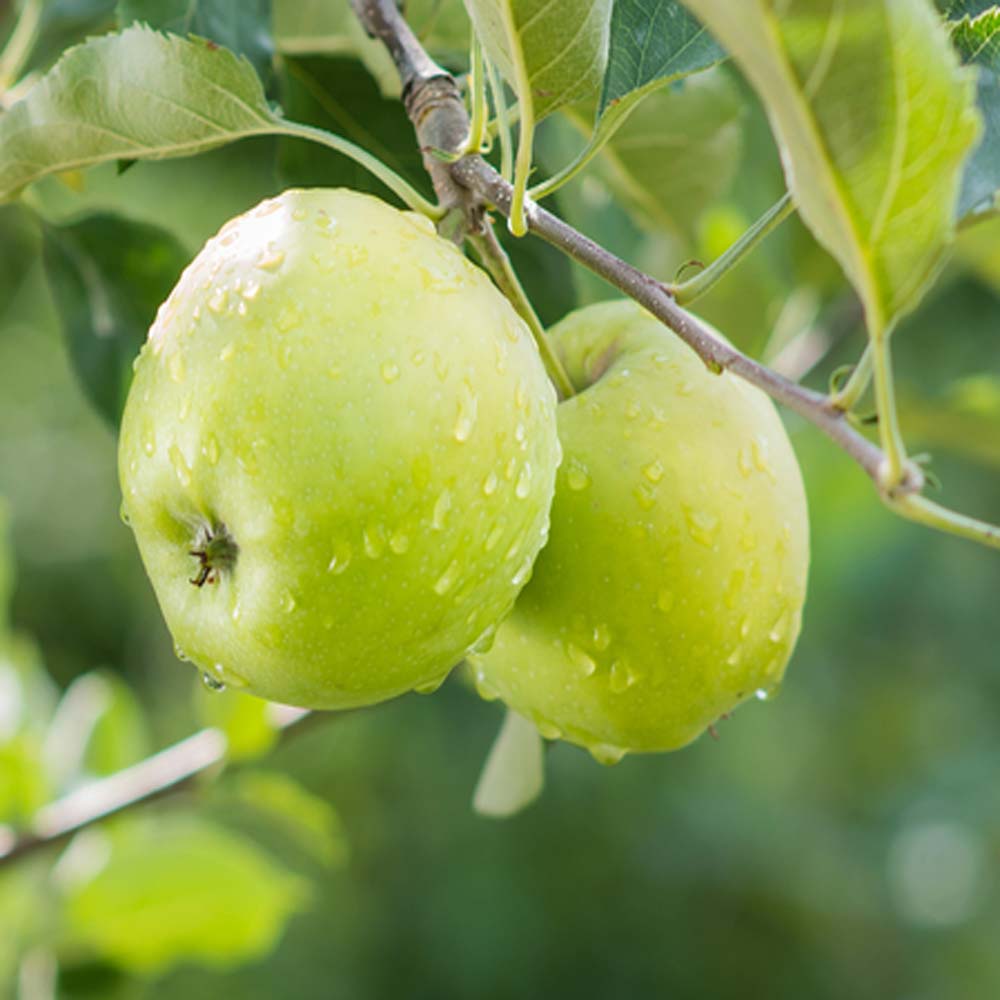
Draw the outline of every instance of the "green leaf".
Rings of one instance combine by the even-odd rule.
[[[264,80],[269,79],[274,51],[274,43],[271,33],[271,0],[117,0],[117,14],[119,23],[123,28],[135,21],[143,22],[154,28],[184,36],[191,35],[210,40],[247,58]]]
[[[952,41],[964,62],[973,64],[978,68],[977,103],[984,122],[983,134],[978,145],[966,164],[956,215],[959,221],[977,209],[992,206],[1000,186],[1000,8],[993,8],[973,19],[968,17],[956,23],[952,29]]]
[[[725,58],[725,53],[699,22],[676,0],[616,0],[611,20],[608,62],[600,99],[599,114],[602,118],[623,104],[630,104],[649,90],[708,68]]]
[[[346,836],[337,813],[330,803],[310,792],[289,775],[270,771],[245,771],[216,786],[215,796],[228,810],[235,806],[251,810],[266,821],[283,842],[292,844],[319,863],[330,867],[345,863],[349,852]]]
[[[647,95],[602,149],[599,159],[610,187],[642,227],[689,237],[701,213],[728,190],[740,161],[743,102],[738,89],[725,73],[713,70]]]
[[[898,316],[914,306],[937,271],[943,251],[953,236],[953,221],[963,162],[978,133],[971,76],[959,67],[943,26],[926,0],[746,0],[735,5],[727,0],[684,0],[737,61],[764,102],[783,151],[787,181],[802,216],[824,246],[837,258],[864,302],[868,325],[873,337],[885,333]]]
[[[49,799],[50,789],[46,777],[40,742],[24,734],[0,743],[0,822],[17,824],[25,822]]]
[[[969,16],[974,17],[994,6],[995,0],[936,0],[937,8],[950,19],[957,19]]]
[[[248,62],[211,43],[186,40],[137,26],[118,34],[91,40],[66,52],[54,68],[25,97],[0,118],[0,201],[9,199],[28,184],[45,175],[123,159],[157,159],[191,155],[246,136],[272,133],[278,121],[268,107],[259,79]]]
[[[44,257],[48,278],[74,367],[91,401],[106,418],[117,425],[132,376],[132,362],[138,354],[158,307],[166,298],[188,260],[188,254],[174,238],[160,229],[112,215],[96,214],[66,227],[44,227]]]
[[[544,747],[542,739],[534,724],[508,709],[499,734],[489,753],[474,794],[474,809],[482,815],[497,818],[505,818],[520,812],[538,798],[544,787]]]
[[[74,948],[85,948],[127,969],[140,973],[156,973],[185,960],[215,966],[229,966],[265,955],[273,948],[287,920],[305,902],[306,885],[241,836],[187,814],[163,814],[122,820],[109,827],[76,838],[58,865],[56,875],[65,895],[66,942]]]
[[[223,732],[227,741],[227,752],[230,758],[237,760],[256,758],[266,753],[275,745],[277,733],[269,712],[269,702],[231,689],[211,691],[198,679],[195,689],[198,716],[203,725],[217,728]]]
[[[598,90],[606,68],[611,0],[466,0],[466,6],[484,50],[511,86],[520,104],[522,118],[538,121],[560,106],[587,98]]]

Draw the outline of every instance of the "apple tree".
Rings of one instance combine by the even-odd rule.
[[[346,825],[295,747],[380,703],[417,690],[481,707],[475,693],[504,707],[503,723],[471,794],[478,815],[511,816],[539,798],[546,761],[582,747],[601,763],[687,746],[745,702],[771,701],[789,665],[842,642],[839,611],[810,639],[810,606],[852,586],[849,559],[882,558],[875,605],[887,617],[909,553],[942,552],[977,594],[997,594],[1000,357],[996,343],[1000,167],[1000,7],[981,0],[325,0],[24,0],[7,11],[0,62],[0,298],[6,330],[58,329],[57,359],[80,398],[77,428],[118,465],[93,472],[75,443],[51,463],[72,471],[73,496],[38,497],[29,488],[38,465],[13,374],[0,449],[0,494],[11,495],[13,549],[0,551],[0,865],[0,977],[26,997],[127,994],[185,963],[227,969],[267,956],[320,880],[350,867]],[[97,564],[56,600],[93,603],[97,656],[83,662],[18,612],[15,565],[43,563],[46,544]],[[909,913],[918,847],[903,841],[894,865]],[[10,336],[10,372],[30,372],[29,349]],[[122,667],[139,649],[161,669],[138,678]],[[589,796],[601,796],[603,771],[589,769]],[[197,667],[192,693],[174,659]]]

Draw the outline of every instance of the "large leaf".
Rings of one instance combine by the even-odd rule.
[[[600,158],[610,185],[641,226],[689,237],[701,212],[728,189],[740,160],[743,102],[737,88],[724,73],[711,71],[648,95],[605,145]]]
[[[968,17],[958,22],[952,30],[952,40],[963,61],[975,64],[979,72],[977,91],[977,101],[984,123],[982,138],[966,165],[956,216],[961,219],[978,208],[991,206],[1000,187],[1000,8],[993,8],[973,19]]]
[[[65,893],[66,938],[76,950],[82,947],[125,968],[144,973],[159,971],[184,960],[224,966],[264,955],[273,947],[287,919],[303,904],[306,885],[245,839],[191,815],[172,814],[119,821],[106,831],[90,831],[75,840],[57,868],[57,878]]]
[[[943,26],[926,0],[744,0],[684,0],[737,61],[764,102],[783,151],[788,184],[804,220],[842,266],[864,301],[869,329],[876,336],[886,331],[900,314],[913,307],[937,269],[945,247],[953,236],[953,220],[963,161],[977,134],[972,75],[960,69]]]
[[[611,0],[464,0],[485,51],[514,90],[520,104],[522,117],[536,121],[562,105],[583,99],[596,92],[601,85],[607,60]]]
[[[271,33],[271,0],[118,0],[117,9],[119,23],[124,27],[137,20],[159,29],[181,35],[192,34],[212,41],[246,57],[265,80],[269,78],[274,50],[274,44]]]
[[[75,368],[91,401],[116,426],[131,381],[132,363],[142,345],[160,303],[165,300],[190,256],[174,238],[160,229],[107,214],[97,214],[65,227],[45,227],[44,254],[47,275]]]
[[[974,17],[994,6],[995,0],[935,0],[938,9],[948,17],[954,19],[970,16]]]
[[[0,118],[0,201],[9,199],[26,185],[46,175],[115,160],[154,159],[191,155],[243,137],[274,132],[277,120],[269,108],[259,80],[249,63],[216,44],[163,35],[138,25],[116,35],[99,38],[67,51],[57,65],[19,102]]]

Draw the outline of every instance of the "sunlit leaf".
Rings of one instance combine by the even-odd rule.
[[[978,134],[971,75],[960,69],[944,28],[926,0],[749,0],[736,4],[723,0],[684,0],[689,9],[700,18],[736,60],[764,102],[783,151],[788,184],[803,217],[817,237],[838,260],[864,301],[869,329],[877,336],[917,302],[938,267],[944,248],[950,242],[963,161]]]
[[[42,80],[0,119],[0,200],[9,199],[25,186],[45,175],[123,159],[155,159],[191,155],[240,138],[274,131],[275,118],[267,104],[259,79],[248,62],[209,42],[189,41],[137,26],[116,35],[103,36],[69,50]]]
[[[491,749],[477,785],[474,796],[474,809],[482,815],[498,818],[508,817],[524,809],[538,798],[544,786],[544,748],[542,740],[534,724],[508,709],[499,734]]]
[[[607,60],[611,0],[466,0],[466,6],[485,51],[515,92],[522,108],[531,110],[536,121],[562,105],[586,98],[600,88]]]
[[[226,737],[228,755],[233,759],[245,759],[260,756],[272,748],[277,737],[277,733],[269,713],[269,703],[259,698],[229,689],[216,692],[210,691],[198,680],[195,685],[198,715],[203,724],[220,729]]]
[[[83,948],[135,972],[157,972],[184,960],[222,967],[263,956],[273,948],[287,920],[304,903],[307,885],[242,837],[193,816],[167,813],[119,821],[105,832],[92,831],[72,844],[58,865],[57,878],[65,897],[66,938],[74,948]]]

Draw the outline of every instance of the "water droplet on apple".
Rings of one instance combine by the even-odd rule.
[[[675,605],[675,596],[673,592],[668,589],[664,588],[659,590],[657,597],[657,606],[662,613],[669,613]]]
[[[599,763],[605,766],[612,766],[618,764],[626,755],[627,751],[622,748],[607,744],[595,744],[587,748],[593,758]]]
[[[444,489],[435,503],[432,514],[432,528],[439,531],[443,529],[445,525],[447,516],[452,506],[452,497],[449,489]]]
[[[516,472],[517,466],[516,458],[513,455],[507,462],[504,469],[504,478],[508,481],[512,481]]]
[[[718,517],[713,513],[685,506],[685,513],[689,534],[693,540],[706,547],[711,547],[715,542],[721,523]]]
[[[746,639],[750,633],[751,625],[749,617],[744,617],[740,624],[740,634],[741,638]]]
[[[242,290],[242,296],[245,300],[252,301],[258,297],[261,290],[261,286],[259,282],[252,279],[249,279]]]
[[[408,536],[401,531],[396,531],[391,537],[389,541],[389,546],[392,552],[398,555],[406,554],[410,547],[410,540]]]
[[[518,476],[515,488],[515,496],[519,499],[525,499],[529,495],[531,486],[532,472],[530,463],[525,462]]]
[[[742,656],[742,652],[741,647],[736,647],[729,655],[726,660],[726,665],[733,667],[737,666],[741,662]]]
[[[226,686],[224,682],[207,672],[202,672],[201,677],[204,685],[211,693],[220,693],[224,691]]]
[[[639,483],[637,487],[633,490],[633,494],[641,509],[648,511],[652,509],[656,503],[656,495],[652,487],[645,483]]]
[[[648,481],[654,484],[659,483],[663,477],[664,473],[664,469],[662,464],[659,460],[655,460],[642,469],[643,474]]]
[[[609,690],[613,693],[618,694],[623,693],[635,683],[635,678],[629,669],[626,663],[622,661],[615,661],[610,668],[609,679]]]
[[[292,591],[285,589],[282,599],[282,608],[287,613],[293,613],[297,607],[297,601]]]
[[[497,700],[500,694],[495,690],[487,679],[483,671],[477,670],[474,681],[477,692],[482,699],[489,702]]]
[[[242,608],[238,601],[233,607],[231,613],[231,618],[234,624],[238,624],[242,616]]]
[[[504,523],[499,521],[490,532],[485,541],[485,549],[488,553],[493,550],[502,538],[504,527]]]
[[[493,495],[496,491],[499,484],[499,480],[495,472],[491,471],[483,483],[482,490],[484,495],[488,497]]]
[[[147,457],[152,457],[156,449],[156,438],[154,425],[149,421],[144,425],[141,437],[141,442],[142,448]]]
[[[393,362],[388,361],[383,363],[380,370],[382,378],[387,384],[391,384],[399,378],[400,372],[399,366]]]
[[[768,634],[768,638],[771,643],[780,643],[784,640],[788,633],[789,623],[789,612],[787,607],[784,608],[772,627]]]
[[[278,366],[284,370],[289,368],[292,356],[292,346],[289,342],[279,346],[277,353]]]
[[[765,473],[772,482],[776,482],[776,476],[769,460],[769,445],[767,439],[760,435],[753,437],[751,444],[751,449],[753,458],[754,466],[759,472]]]
[[[217,287],[209,298],[207,304],[210,311],[219,316],[224,313],[228,304],[228,292],[225,288]]]
[[[545,739],[550,740],[556,740],[562,738],[562,731],[560,727],[549,721],[535,716],[532,720],[541,736]]]
[[[572,491],[581,491],[586,489],[590,485],[591,481],[588,471],[575,459],[569,463],[567,470],[567,484]]]
[[[488,653],[493,646],[496,638],[497,628],[496,624],[491,624],[476,640],[471,647],[471,652],[481,654]]]
[[[530,578],[532,574],[533,564],[533,558],[529,557],[525,559],[511,578],[511,584],[516,587],[524,585]]]
[[[604,652],[610,644],[611,640],[611,631],[607,624],[599,624],[593,627],[593,643],[596,650]]]
[[[425,360],[425,352],[418,350],[413,353],[411,359],[415,367],[420,367]]]
[[[743,446],[738,453],[738,466],[740,473],[743,478],[749,478],[753,473],[752,456],[748,446]]]
[[[385,533],[382,525],[374,523],[368,523],[363,530],[363,541],[365,554],[371,559],[377,559],[382,555],[385,545]]]
[[[523,423],[519,422],[516,426],[515,431],[515,440],[522,445],[526,440],[526,429]]]
[[[178,418],[180,422],[184,422],[190,413],[192,402],[192,393],[187,393],[182,397],[180,408],[178,414]]]
[[[743,569],[737,568],[731,574],[724,593],[724,604],[730,609],[734,609],[737,605],[739,596],[744,586],[746,578],[746,574]]]
[[[585,677],[593,676],[597,668],[597,662],[581,648],[572,642],[568,642],[565,647],[567,657],[572,665]]]
[[[417,693],[423,695],[427,695],[432,694],[439,690],[447,676],[447,673],[441,676],[414,686],[413,690]]]
[[[460,571],[460,566],[457,560],[453,560],[435,583],[433,587],[434,592],[440,596],[444,596],[454,585],[458,578]]]
[[[501,341],[495,341],[495,366],[497,374],[501,375],[505,375],[507,370],[507,346]]]
[[[626,402],[625,415],[628,420],[634,420],[641,414],[641,406],[637,399],[631,398]]]
[[[120,507],[119,514],[121,520],[123,524],[127,526],[131,523],[129,515],[123,502]]]
[[[183,662],[189,662],[189,657],[180,645],[175,642],[172,648],[177,659]]]
[[[453,432],[455,440],[462,443],[468,440],[476,422],[478,407],[478,402],[469,382],[465,380],[462,385],[459,396],[457,417]]]
[[[181,450],[175,442],[170,447],[168,451],[168,455],[177,477],[182,487],[186,488],[190,487],[192,480],[191,470]]]
[[[446,380],[450,367],[449,362],[441,356],[439,352],[435,351],[433,357],[433,362],[435,373],[438,379],[443,382]]]
[[[202,446],[202,453],[208,461],[210,465],[214,466],[218,463],[220,456],[220,447],[217,439],[214,434],[208,433]]]
[[[179,353],[175,352],[170,355],[168,362],[168,369],[171,380],[178,384],[183,383],[185,376],[185,366],[183,356]]]
[[[345,541],[340,541],[335,544],[333,554],[328,566],[328,572],[339,575],[346,571],[351,561],[352,553],[352,548],[350,544]]]
[[[760,688],[755,691],[755,696],[757,700],[764,701],[768,700],[771,695],[771,691],[764,688]]]
[[[223,346],[219,354],[219,360],[224,363],[229,362],[235,355],[236,351],[236,347],[234,343],[230,342]]]

